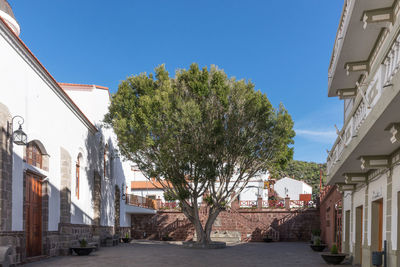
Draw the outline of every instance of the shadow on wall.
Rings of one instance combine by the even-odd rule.
[[[96,134],[88,133],[85,143],[87,153],[86,158],[86,172],[92,197],[92,207],[94,211],[94,216],[93,220],[95,225],[114,226],[116,217],[115,210],[115,191],[117,186],[121,193],[126,191],[121,187],[126,183],[122,160],[118,155],[117,150],[111,137],[109,137],[104,141],[105,135],[112,136],[112,131],[105,132],[109,130],[103,128],[102,124],[95,124],[98,131]],[[123,219],[122,225],[126,225],[126,221],[125,216],[118,216]],[[120,208],[121,214],[124,214],[124,209]]]
[[[188,240],[193,238],[194,230],[193,224],[180,212],[166,212],[153,215],[146,214],[138,214],[132,215],[131,222],[132,220],[132,230],[131,228],[132,237],[136,239],[143,239],[160,240],[164,239],[183,240]]]
[[[280,219],[275,219],[271,224],[271,226],[279,231],[280,236],[280,240],[285,241],[309,241],[311,238],[311,230],[319,228],[319,209],[311,208],[304,209],[296,210]]]

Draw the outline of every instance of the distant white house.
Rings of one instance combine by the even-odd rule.
[[[276,181],[274,188],[279,197],[285,198],[287,196],[292,200],[299,200],[299,195],[302,194],[312,194],[312,187],[304,182],[292,178],[286,177],[285,177]]]

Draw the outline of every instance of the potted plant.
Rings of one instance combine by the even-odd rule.
[[[331,253],[322,253],[321,255],[324,260],[327,264],[332,264],[336,265],[341,264],[341,262],[345,259],[346,255],[347,254],[342,253],[338,253],[338,249],[336,245],[337,244],[333,244],[331,249],[330,252]]]
[[[79,247],[73,247],[72,249],[77,255],[82,256],[89,255],[95,248],[96,247],[88,246],[88,242],[84,238],[81,240],[79,240]]]
[[[127,234],[126,232],[125,237],[122,238],[122,241],[125,243],[130,243],[131,239],[131,237],[130,239],[128,232]]]
[[[265,236],[263,239],[264,242],[268,242],[268,243],[273,241],[273,239],[268,236]]]
[[[310,247],[311,247],[313,251],[320,252],[321,252],[326,248],[326,244],[322,244],[320,239],[319,237],[314,239],[314,244],[311,244]]]
[[[320,240],[321,230],[319,229],[313,229],[311,233],[311,238],[310,243],[313,244],[314,244],[316,238],[319,238]]]
[[[167,232],[162,238],[162,241],[171,241],[172,240],[172,236],[171,238]]]

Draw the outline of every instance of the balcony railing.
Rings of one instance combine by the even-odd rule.
[[[353,138],[357,136],[361,127],[373,108],[379,100],[382,93],[386,88],[391,86],[393,77],[400,70],[400,34],[393,44],[383,63],[379,68],[371,82],[359,85],[362,87],[367,87],[366,91],[359,89],[359,94],[355,99],[355,104],[352,113],[346,120],[343,128],[329,154],[327,161],[327,170],[329,176],[334,166],[340,160],[346,146],[350,143]]]
[[[157,205],[157,210],[181,210],[179,203],[179,202],[172,201],[166,202],[157,201],[156,203]]]
[[[126,204],[139,207],[152,209],[156,209],[156,200],[131,194],[127,194],[126,197]]]
[[[271,209],[276,208],[284,208],[285,206],[285,201],[283,200],[262,200],[262,208],[267,208]],[[239,207],[243,209],[249,208],[256,209],[258,208],[258,201],[256,200],[240,200],[239,203]]]

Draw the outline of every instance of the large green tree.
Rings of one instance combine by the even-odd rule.
[[[112,126],[118,137],[121,154],[134,162],[148,179],[154,178],[162,184],[168,196],[178,200],[183,212],[194,225],[197,236],[197,241],[205,245],[211,242],[210,235],[212,226],[219,213],[229,205],[243,189],[251,178],[285,163],[292,158],[293,149],[288,146],[293,143],[294,132],[292,119],[281,104],[277,110],[273,108],[265,94],[254,90],[254,83],[228,78],[224,72],[216,67],[199,69],[198,64],[192,64],[188,70],[178,70],[172,79],[163,65],[155,68],[155,76],[143,74],[129,77],[119,85],[118,92],[113,95],[109,111],[105,118],[105,122]],[[203,196],[206,201],[208,218],[202,224],[199,213],[199,201]]]

